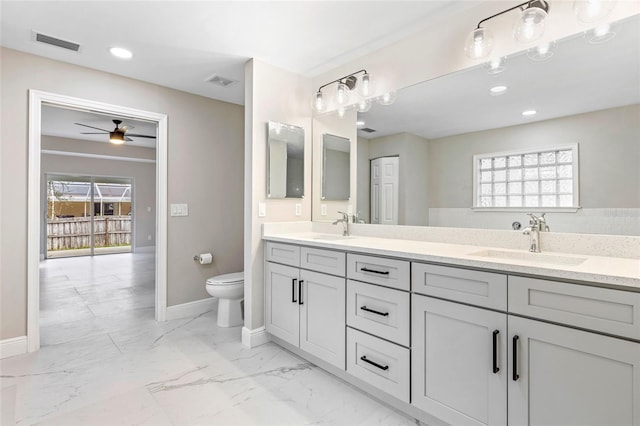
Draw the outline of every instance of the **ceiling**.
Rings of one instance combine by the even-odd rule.
[[[368,113],[358,113],[358,119],[364,121],[364,127],[375,129],[375,134],[359,130],[357,135],[369,139],[405,132],[430,139],[544,120],[627,105],[640,103],[640,16],[636,16],[611,25],[616,36],[603,44],[589,44],[582,33],[558,41],[553,56],[546,61],[536,62],[528,58],[525,51],[507,57],[504,72],[491,76],[484,65],[454,73],[399,90],[396,102],[390,106],[374,105]],[[488,88],[503,84],[509,89],[500,96],[491,96]],[[521,113],[528,108],[539,111],[534,117],[524,118]]]
[[[0,33],[2,46],[65,62],[118,74],[199,95],[238,104],[244,104],[244,65],[248,59],[255,58],[302,75],[313,76],[338,66],[426,27],[430,21],[473,6],[476,1],[153,1],[4,1],[0,3]],[[75,52],[33,41],[33,31],[79,44],[80,50]],[[126,47],[135,54],[131,60],[116,59],[107,51],[112,46]],[[214,74],[239,82],[224,88],[205,81]]]

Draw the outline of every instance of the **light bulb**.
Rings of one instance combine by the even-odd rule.
[[[314,109],[318,112],[323,112],[326,106],[324,101],[322,92],[318,91],[315,95],[313,105]]]
[[[358,86],[358,93],[361,97],[366,98],[371,96],[374,92],[374,88],[375,84],[369,73],[365,73],[361,78],[360,83]]]
[[[356,108],[358,112],[366,112],[370,110],[372,106],[372,103],[370,99],[362,99],[356,104]]]
[[[477,28],[468,35],[465,44],[465,51],[467,56],[471,59],[481,59],[487,57],[491,52],[493,44],[493,38],[490,32],[484,28]]]
[[[349,98],[349,94],[350,92],[348,88],[344,83],[340,82],[338,85],[336,95],[336,101],[338,105],[344,105],[348,102]]]
[[[395,102],[397,95],[396,91],[391,91],[382,95],[377,98],[379,104],[387,106],[392,104]]]
[[[524,43],[529,43],[539,39],[544,34],[545,24],[547,13],[543,9],[536,7],[529,7],[524,10],[514,25],[513,32],[514,38],[518,41]]]
[[[573,11],[579,21],[586,24],[598,22],[605,18],[612,10],[615,6],[616,0],[575,0],[573,6]]]

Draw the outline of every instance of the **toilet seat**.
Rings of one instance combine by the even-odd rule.
[[[211,277],[206,280],[206,286],[222,286],[233,285],[243,283],[244,279],[244,272],[235,272],[237,273],[232,273]]]

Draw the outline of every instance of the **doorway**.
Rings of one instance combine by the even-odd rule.
[[[371,177],[370,187],[371,189],[370,204],[371,224],[377,224],[398,225],[399,196],[399,156],[393,157],[382,157],[371,160]]]
[[[90,256],[107,254],[128,253],[132,252],[132,244],[134,217],[133,194],[133,179],[123,177],[73,176],[45,174],[46,186],[46,216],[45,220],[46,238],[45,259],[80,256]]]

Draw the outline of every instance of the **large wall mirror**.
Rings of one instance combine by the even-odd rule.
[[[325,133],[322,137],[322,200],[349,200],[350,196],[350,181],[351,143],[349,139]]]
[[[395,224],[510,229],[515,221],[527,224],[526,211],[546,212],[551,231],[632,235],[640,235],[640,67],[640,17],[636,16],[611,24],[615,37],[593,38],[591,34],[579,34],[551,43],[548,52],[534,48],[507,57],[496,67],[481,65],[402,89],[392,106],[374,105],[370,111],[358,114],[358,120],[365,123],[358,129],[357,160],[357,209],[359,217],[370,223],[380,214],[371,207],[389,210],[390,206],[373,203],[376,165],[382,159],[398,158]],[[552,154],[536,157],[536,176],[549,173],[549,181],[528,182],[530,169],[524,163],[526,152],[551,150]],[[488,156],[487,182],[480,181],[479,169],[474,172],[474,156]],[[545,193],[549,186],[557,189],[571,208],[561,208],[565,204],[550,204]],[[578,146],[574,156],[555,147]],[[571,195],[578,191],[579,205],[572,205]],[[478,194],[486,190],[492,197],[480,199]],[[567,169],[574,175],[564,176]]]
[[[267,196],[272,199],[293,198],[304,198],[304,128],[271,121],[268,123]]]

